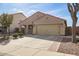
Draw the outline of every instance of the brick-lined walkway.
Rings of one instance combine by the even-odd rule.
[[[62,39],[61,37],[53,36],[46,36],[32,35],[28,35],[28,36],[20,39],[14,40],[13,40],[6,45],[0,45],[0,53],[1,51],[0,55],[5,55],[3,56],[8,55],[12,55],[10,56],[14,55],[17,56],[17,55],[21,56],[25,56],[30,55],[31,56],[32,55],[36,56],[34,55],[38,55],[42,56],[42,55],[46,56],[47,54],[47,56],[52,55],[70,55],[68,54],[60,53],[56,52],[59,47],[60,43]]]

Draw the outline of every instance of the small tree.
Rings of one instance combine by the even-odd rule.
[[[2,26],[2,31],[3,29],[2,33],[4,34],[5,31],[3,30],[6,29],[6,22],[7,15],[6,14],[2,14],[0,17],[0,23]],[[6,30],[6,31],[7,31],[8,30]]]
[[[10,25],[12,24],[13,16],[11,15],[5,14],[3,13],[0,17],[0,24],[2,25],[3,33],[4,35],[5,33],[5,32],[10,34]],[[8,29],[8,33],[7,31]]]
[[[68,8],[69,12],[70,12],[73,23],[72,26],[72,42],[75,43],[77,42],[76,37],[76,25],[78,18],[77,19],[77,14],[79,10],[79,4],[77,3],[69,3],[67,4]]]

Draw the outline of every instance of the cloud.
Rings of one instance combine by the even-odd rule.
[[[14,8],[10,10],[15,11],[18,10],[16,9],[18,8]]]
[[[20,12],[24,13],[24,10],[15,8],[14,8],[9,11],[13,12],[18,13]]]
[[[62,11],[62,9],[58,9],[54,10],[50,10],[45,13],[52,14],[56,15]]]
[[[62,17],[60,14],[62,11],[62,9],[50,10],[46,11],[35,9],[27,11],[26,10],[26,14],[29,16],[37,12],[37,11],[44,12],[44,13],[56,16]],[[63,18],[64,18],[65,17],[63,17]]]
[[[15,12],[19,13],[24,13],[24,11],[22,10],[19,10]]]
[[[13,8],[9,9],[10,10],[6,12],[10,13],[16,13],[17,9],[18,8]]]
[[[30,11],[26,11],[27,16],[30,16],[40,10],[28,10]]]
[[[63,13],[61,12],[63,11],[67,8],[60,8],[62,9],[58,9],[50,10],[46,11],[46,13],[57,16],[62,16],[60,15],[64,16],[63,15],[59,13]]]
[[[19,12],[23,12],[23,10],[15,8],[13,8],[12,11]]]
[[[26,10],[17,9],[16,12],[17,13],[22,13],[28,17],[29,16],[30,16],[38,11],[39,10],[28,10],[30,11]]]

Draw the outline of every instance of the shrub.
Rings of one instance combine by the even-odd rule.
[[[6,40],[10,39],[9,38],[9,36],[6,36]]]
[[[19,37],[22,38],[23,37],[23,33],[18,33]]]
[[[4,36],[0,39],[4,40],[8,40],[9,38],[9,36]]]
[[[25,33],[25,28],[21,28],[21,34],[22,32],[24,36]]]
[[[14,33],[13,35],[14,39],[17,39],[18,35],[18,33]]]
[[[14,32],[17,33],[21,32],[20,31],[19,28],[15,28]]]

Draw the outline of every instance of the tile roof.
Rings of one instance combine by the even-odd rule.
[[[47,14],[39,11],[35,13],[21,22],[21,24],[24,23],[33,22],[41,19],[45,17],[52,18],[54,18],[64,21],[67,26],[66,21],[66,20],[58,17]],[[49,20],[49,19],[48,18],[48,20]]]

